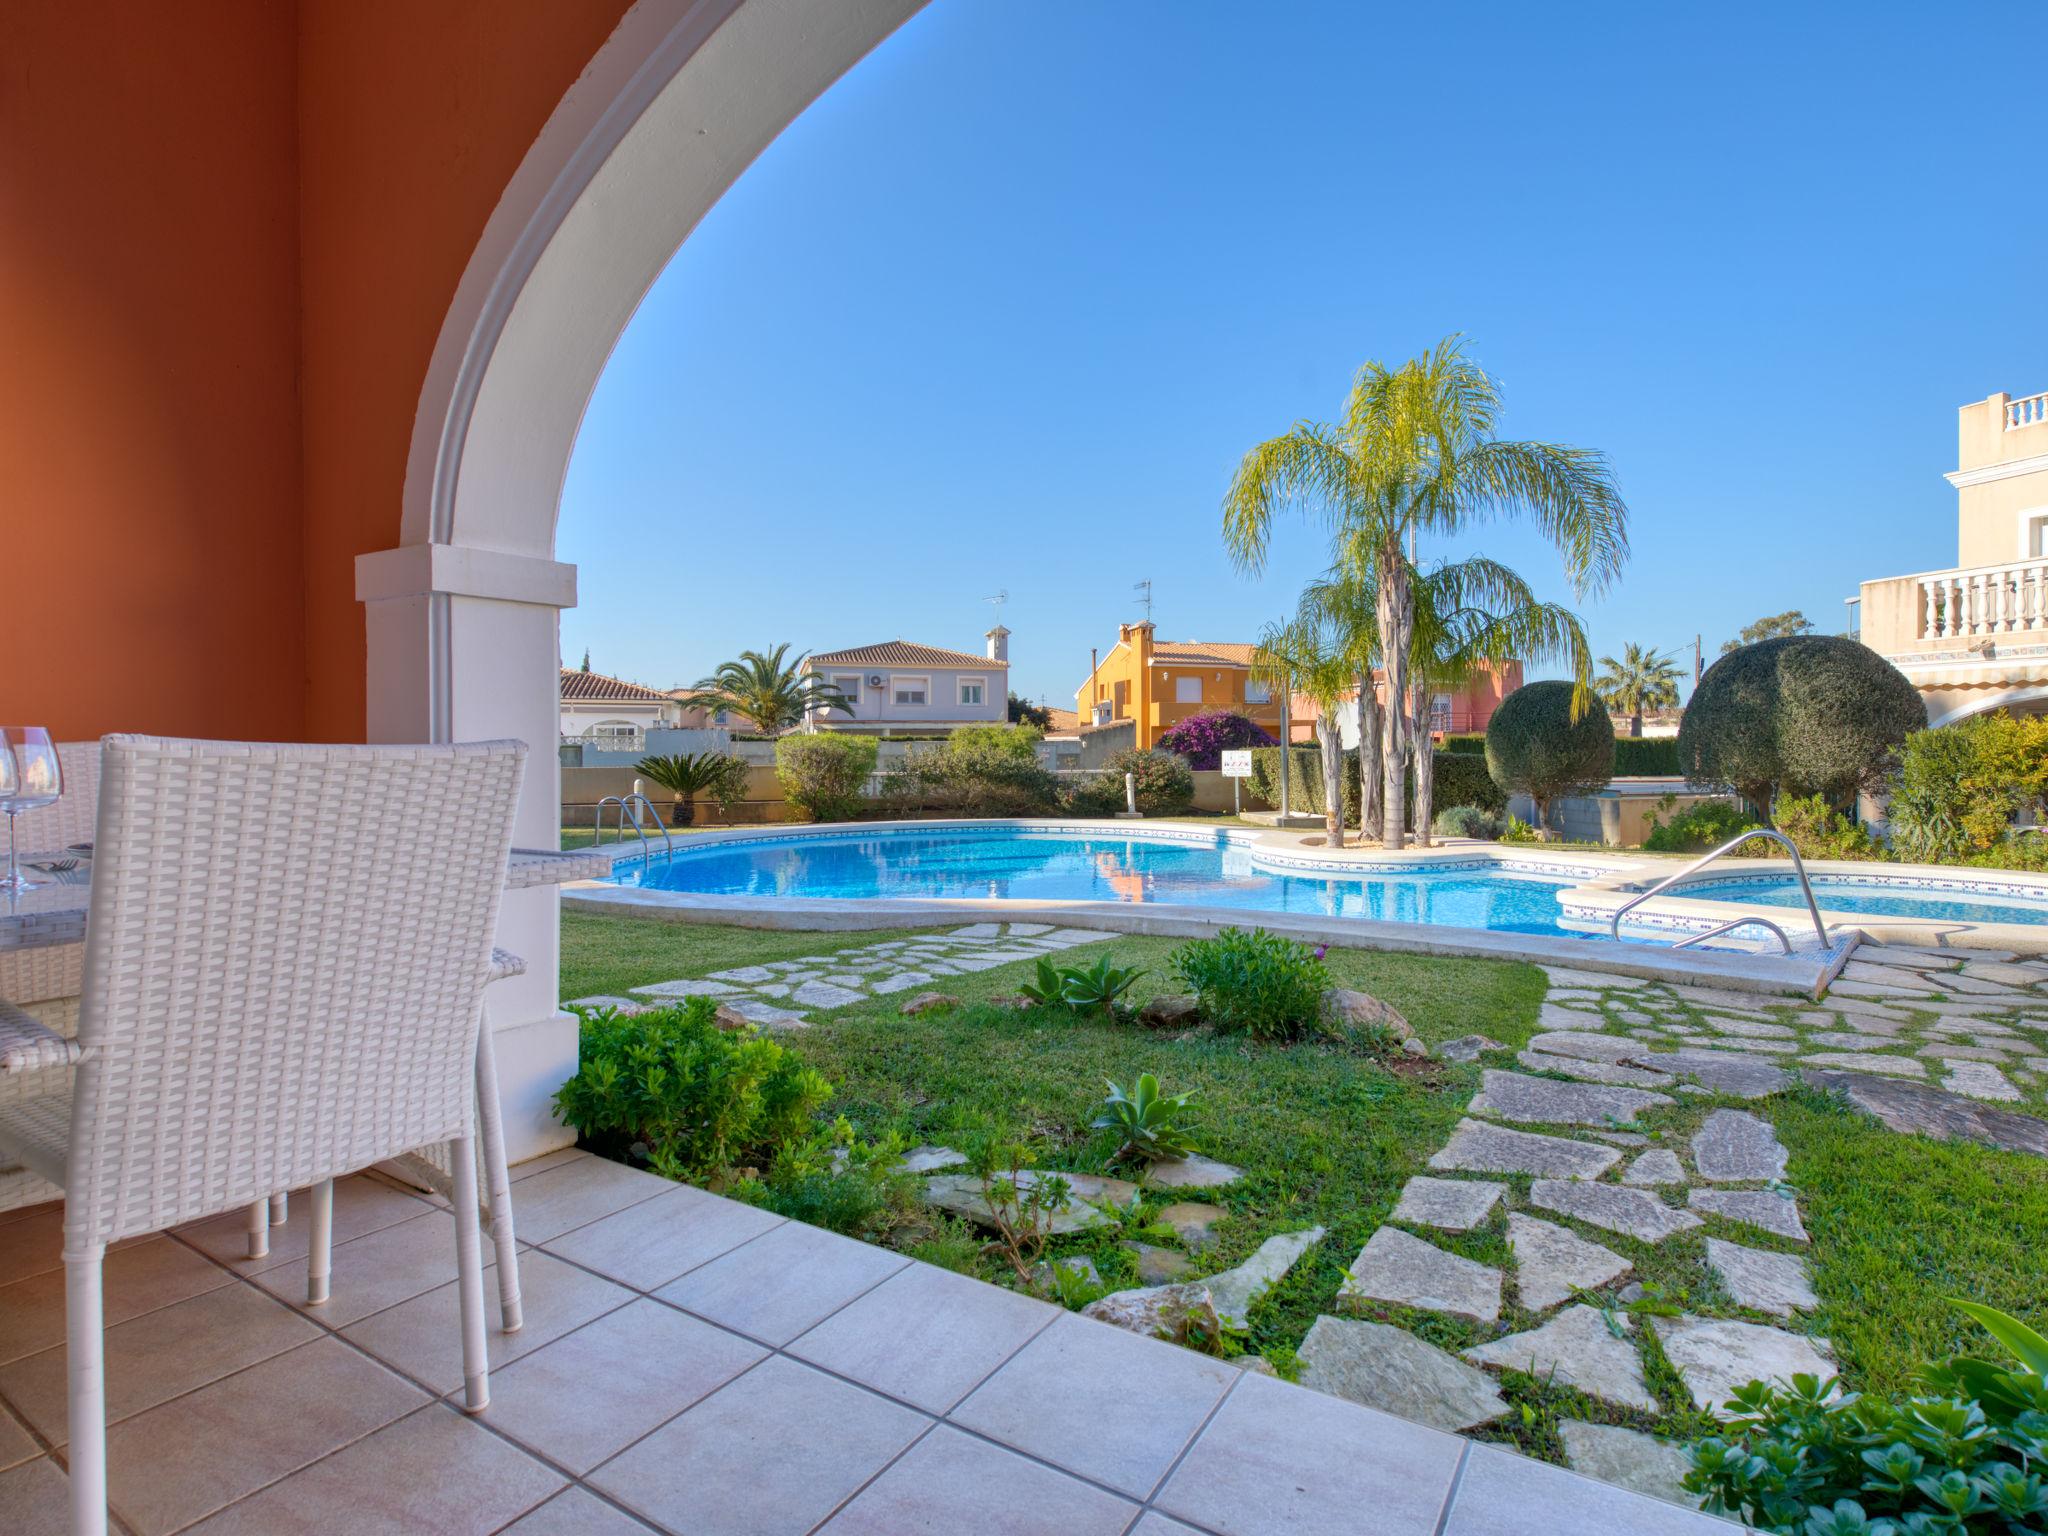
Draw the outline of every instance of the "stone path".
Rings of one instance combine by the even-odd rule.
[[[692,996],[711,996],[749,1020],[771,1030],[803,1027],[812,1011],[829,1010],[930,985],[942,979],[1113,939],[1110,933],[1038,923],[977,923],[943,934],[874,942],[823,954],[718,971],[701,978],[684,978],[633,988],[631,996],[596,995],[570,1000],[569,1007],[611,1007],[630,1013],[661,1005],[664,1000]]]

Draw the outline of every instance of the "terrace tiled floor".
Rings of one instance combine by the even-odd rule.
[[[580,1154],[557,1154],[515,1170],[528,1324],[518,1335],[493,1334],[492,1406],[472,1418],[450,1403],[459,1379],[450,1219],[437,1204],[365,1175],[337,1190],[333,1301],[318,1310],[300,1305],[306,1201],[263,1261],[241,1259],[238,1214],[124,1245],[106,1272],[111,1494],[119,1527],[137,1535],[432,1532],[437,1536],[804,1536],[965,1536],[1310,1536],[1496,1536],[1543,1532],[1713,1533],[1729,1526],[1550,1467],[1106,1327],[1036,1301]],[[0,1532],[30,1536],[67,1530],[59,1208],[0,1215]]]

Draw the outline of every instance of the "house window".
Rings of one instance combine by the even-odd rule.
[[[2024,519],[2022,559],[2039,559],[2048,556],[2048,512],[2031,512],[2023,515]]]
[[[1197,676],[1183,676],[1175,679],[1175,701],[1180,704],[1200,704],[1202,700],[1202,679]]]
[[[928,701],[928,678],[899,678],[894,679],[893,698],[895,704],[901,706],[925,706]]]
[[[1451,730],[1452,718],[1452,703],[1450,695],[1443,693],[1433,694],[1430,706],[1430,729],[1432,733],[1441,734],[1447,733]]]
[[[1245,700],[1247,704],[1262,705],[1270,703],[1272,697],[1270,685],[1264,682],[1248,681],[1245,690]]]
[[[845,697],[849,704],[858,704],[861,694],[862,678],[856,675],[836,675],[831,678],[831,682]]]
[[[960,679],[959,684],[959,703],[963,706],[982,706],[985,701],[985,680],[978,679]]]

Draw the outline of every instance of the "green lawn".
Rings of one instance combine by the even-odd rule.
[[[810,1028],[777,1036],[839,1087],[828,1113],[843,1113],[867,1136],[895,1130],[911,1144],[946,1140],[965,1116],[1001,1119],[1036,1134],[1045,1167],[1107,1172],[1104,1143],[1086,1129],[1109,1077],[1125,1083],[1150,1070],[1169,1092],[1194,1091],[1198,1150],[1244,1168],[1244,1180],[1209,1197],[1231,1213],[1201,1264],[1206,1273],[1237,1263],[1268,1236],[1321,1223],[1331,1234],[1253,1314],[1248,1346],[1284,1362],[1319,1313],[1332,1311],[1345,1268],[1389,1211],[1402,1186],[1447,1139],[1479,1082],[1479,1067],[1398,1061],[1388,1066],[1347,1045],[1264,1046],[1198,1031],[1182,1037],[1123,1024],[974,1006],[1027,978],[1028,962],[938,982],[970,1006],[906,1020],[890,998],[812,1014]],[[1810,1253],[1821,1308],[1810,1328],[1833,1339],[1847,1380],[1861,1389],[1896,1389],[1919,1362],[1987,1344],[1946,1306],[1944,1297],[1967,1296],[2048,1324],[2048,1166],[2033,1158],[1900,1136],[1818,1094],[1804,1091],[1749,1105],[1778,1125],[1813,1242]],[[562,996],[577,997],[771,960],[822,954],[903,934],[803,934],[568,914],[563,921]],[[1331,950],[1327,963],[1337,984],[1366,989],[1400,1009],[1426,1043],[1477,1032],[1514,1047],[1533,1033],[1547,978],[1532,965]],[[1495,1431],[1539,1455],[1559,1457],[1551,1411],[1685,1435],[1700,1423],[1653,1343],[1646,1352],[1657,1414],[1632,1414],[1533,1380],[1509,1378],[1508,1395],[1528,1409]],[[1704,1231],[1694,1229],[1655,1246],[1585,1228],[1681,1304],[1736,1316],[1704,1268]],[[1147,970],[1135,998],[1178,989],[1167,965],[1176,941],[1121,937],[1071,952],[1084,964],[1103,954]],[[1451,1348],[1541,1321],[1511,1307],[1495,1329],[1389,1307],[1374,1314]],[[1719,1098],[1691,1095],[1634,1127],[1679,1148]],[[1435,1234],[1442,1245],[1496,1266],[1508,1258],[1503,1210],[1469,1235]],[[1112,1283],[1137,1283],[1116,1236],[1071,1239],[1053,1251],[1089,1254]],[[1783,1240],[1746,1232],[1750,1246],[1792,1248]],[[1528,1180],[1504,1177],[1524,1206]],[[986,1259],[978,1272],[1003,1278]]]

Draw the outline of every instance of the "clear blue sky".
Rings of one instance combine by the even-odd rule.
[[[649,295],[599,384],[567,479],[559,550],[581,566],[581,607],[563,615],[564,658],[660,687],[690,681],[742,648],[833,649],[895,637],[975,650],[1004,588],[1016,690],[1063,706],[1151,578],[1161,638],[1251,639],[1325,563],[1321,538],[1290,530],[1263,581],[1233,571],[1218,538],[1220,496],[1242,452],[1301,417],[1332,417],[1362,360],[1403,358],[1457,330],[1507,390],[1506,432],[1604,449],[1631,505],[1634,556],[1617,590],[1581,605],[1597,649],[1718,643],[1756,616],[1796,607],[1834,631],[1859,580],[1954,563],[1955,407],[1993,392],[2048,390],[2048,214],[2039,119],[2048,6],[1418,6],[938,0],[809,109],[715,208]],[[1526,531],[1499,527],[1467,541],[1568,598],[1556,558]]]

